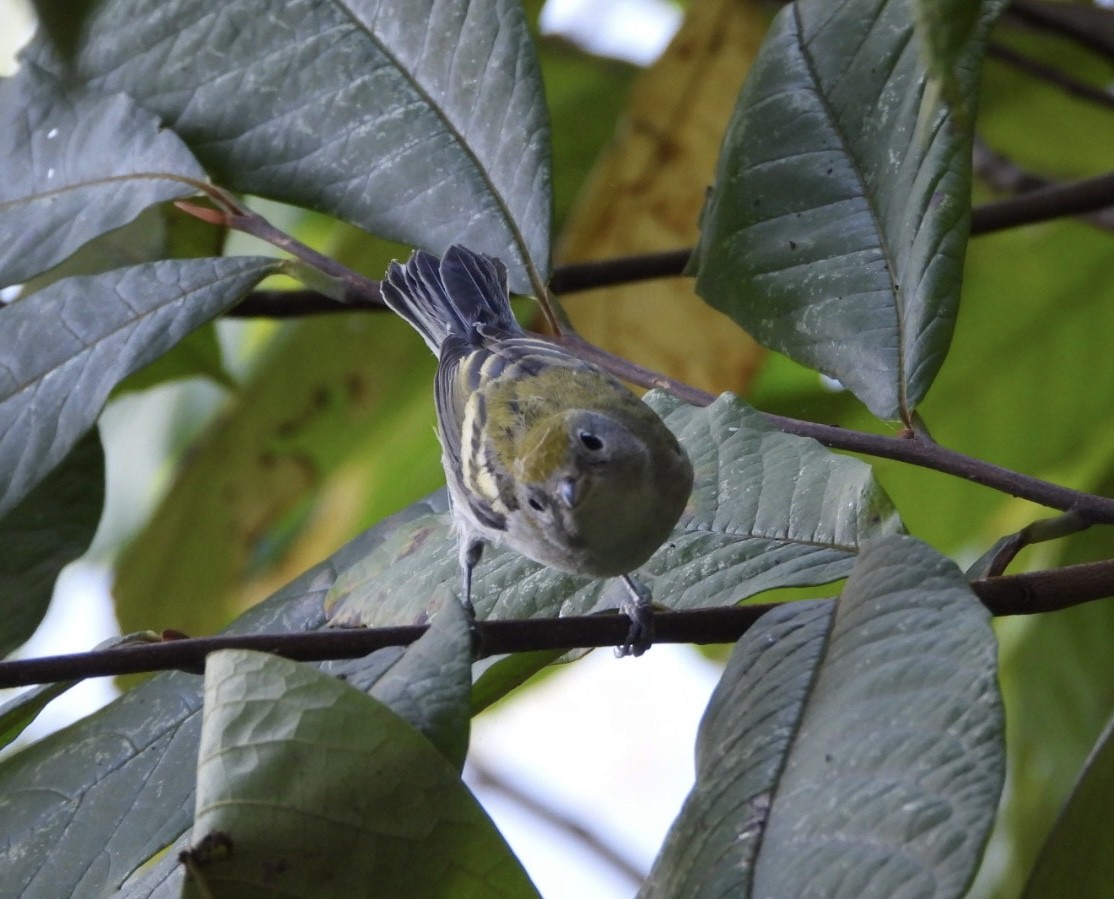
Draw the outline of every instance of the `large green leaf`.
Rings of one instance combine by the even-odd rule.
[[[4,889],[26,899],[56,899],[60,896],[99,896],[118,886],[132,871],[182,834],[190,825],[201,714],[201,681],[195,674],[163,673],[125,694],[99,712],[28,747],[0,764],[0,830],[6,837],[0,848],[0,867],[4,872]],[[320,624],[322,594],[334,575],[323,565],[238,621],[235,630],[303,630]]]
[[[1114,880],[1114,858],[1108,850],[1111,831],[1109,803],[1114,786],[1114,718],[1111,718],[1097,742],[1076,786],[1043,848],[1024,891],[1022,899],[1057,899],[1064,896],[1098,899],[1108,893]]]
[[[972,878],[993,819],[1004,774],[1003,717],[995,679],[996,648],[987,613],[955,566],[918,541],[896,535],[867,543],[838,602],[790,603],[768,614],[739,641],[701,724],[697,750],[697,781],[656,863],[642,896],[960,896]]]
[[[172,672],[153,677],[95,714],[24,749],[0,764],[0,862],[5,888],[25,899],[55,899],[59,896],[96,896],[114,888],[157,852],[179,838],[189,826],[193,802],[201,704],[201,680],[194,675]],[[404,522],[427,509],[417,505],[381,523],[241,617],[228,633],[299,632],[324,627],[323,600],[338,571],[366,556]],[[129,896],[148,896],[158,884],[141,874],[129,882]],[[435,732],[446,733],[447,715],[434,712],[426,716]],[[361,687],[372,682],[353,662],[347,675],[361,679]],[[368,666],[389,670],[372,655],[365,660]],[[168,866],[159,866],[164,886]]]
[[[294,0],[277,8],[267,0],[108,0],[92,11],[72,62],[76,76],[103,90],[126,92],[165,120],[187,143],[221,185],[330,213],[378,234],[440,252],[455,241],[506,259],[515,289],[528,290],[527,258],[546,276],[548,270],[550,213],[547,118],[534,51],[518,0],[379,2],[375,0]],[[60,69],[49,46],[40,40],[29,53],[33,60]]]
[[[146,206],[198,192],[182,179],[204,180],[205,173],[178,136],[164,128],[159,118],[122,93],[106,93],[62,82],[28,63],[16,76],[0,81],[0,159],[4,159],[4,178],[0,180],[0,286],[23,282],[58,263],[93,238],[132,221]]]
[[[76,685],[84,682],[80,679],[42,684],[22,691],[10,700],[0,705],[0,749],[9,745],[32,723],[48,704]],[[118,637],[113,637],[97,645],[96,649],[101,650],[130,645],[144,644],[158,641],[159,636],[151,632],[147,632]]]
[[[274,260],[251,257],[161,261],[93,276],[66,278],[0,310],[0,515],[5,514],[63,459],[75,443],[92,426],[112,388],[125,377],[160,356],[190,332],[228,308],[278,265]]]
[[[713,189],[703,215],[701,237],[694,256],[698,292],[767,345],[842,381],[879,417],[908,417],[929,387],[947,352],[955,319],[969,219],[971,138],[948,109],[925,98],[927,74],[914,30],[911,0],[809,0],[786,6],[778,16],[746,81],[724,142]],[[955,70],[969,120],[984,36],[996,4],[987,2],[976,35],[956,57]]]
[[[406,721],[369,696],[304,665],[258,653],[227,651],[211,655],[206,664],[205,711],[199,754],[197,799],[193,837],[195,845],[211,834],[219,834],[231,844],[228,856],[198,865],[198,881],[187,879],[183,896],[230,897],[369,897],[526,896],[535,894],[522,868],[450,763]]]
[[[0,519],[0,629],[0,656],[6,655],[30,637],[46,613],[57,577],[63,567],[86,551],[98,526],[104,499],[104,454],[98,432],[94,429],[86,434],[70,451],[66,458],[17,505]]]
[[[771,588],[827,583],[848,575],[861,540],[901,530],[899,519],[865,463],[827,450],[814,441],[773,430],[747,405],[726,393],[705,409],[691,407],[658,392],[646,398],[687,449],[695,469],[695,485],[687,509],[673,535],[637,575],[651,588],[656,602],[677,609],[733,604]],[[340,577],[330,599],[334,619],[345,623],[384,624],[423,620],[429,600],[444,583],[458,586],[457,552],[445,517],[431,516],[415,520],[388,539],[376,553]],[[517,618],[579,614],[618,606],[624,596],[621,581],[593,581],[545,569],[511,551],[487,550],[476,572],[473,597],[480,617]]]

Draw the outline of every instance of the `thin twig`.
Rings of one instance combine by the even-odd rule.
[[[768,423],[782,431],[813,438],[828,447],[901,461],[960,477],[987,487],[1061,511],[1072,511],[1093,524],[1114,524],[1114,499],[1086,493],[1022,474],[951,449],[931,441],[917,437],[888,437],[774,415],[761,413]]]
[[[1090,178],[1055,184],[1033,190],[1005,199],[981,205],[972,211],[971,236],[979,235],[1068,216],[1077,216],[1102,210],[1114,206],[1114,172]]]
[[[1108,59],[1114,59],[1114,12],[1095,6],[1056,2],[1035,2],[1031,0],[1014,0],[1006,12],[1008,17],[1045,31],[1056,33],[1075,41],[1087,49]]]
[[[633,886],[638,887],[645,881],[646,873],[586,824],[578,820],[568,813],[556,809],[470,756],[465,773],[476,785],[499,793],[534,816],[570,836],[630,881]]]
[[[686,264],[691,255],[691,247],[676,250],[610,259],[568,264],[556,267],[551,278],[550,287],[557,295],[641,281],[682,275]]]
[[[1036,60],[1002,44],[991,42],[987,47],[988,55],[1009,65],[1016,69],[1053,85],[1069,95],[1078,97],[1114,110],[1114,96],[1107,91],[1082,81],[1059,69]]]
[[[257,290],[250,293],[238,304],[224,315],[230,318],[252,318],[261,317],[277,319],[294,318],[310,315],[347,313],[355,311],[366,312],[383,312],[389,310],[384,304],[372,301],[367,295],[352,293],[341,303],[312,289],[296,290]]]
[[[385,647],[409,645],[426,631],[425,625],[367,629],[328,629],[304,633],[240,634],[181,639],[58,656],[0,662],[0,688],[124,674],[176,669],[201,673],[208,653],[224,649],[248,649],[271,653],[299,661],[356,658]],[[1049,613],[1114,595],[1114,559],[1043,571],[977,580],[970,585],[994,616]],[[553,649],[565,650],[621,645],[629,631],[629,619],[622,614],[544,619],[477,621],[474,626],[478,656]],[[660,613],[655,616],[655,643],[706,644],[733,643],[773,605],[753,605]]]
[[[977,206],[971,211],[971,235],[976,236],[1065,216],[1078,216],[1101,211],[1114,206],[1114,172],[1091,178],[1063,183],[1041,182],[1042,186],[1007,199]],[[346,302],[338,309],[333,301],[325,303],[316,291],[292,291],[280,301],[280,291],[251,293],[229,314],[236,317],[263,316],[290,317],[344,311],[380,311],[379,283],[359,276],[271,227],[269,236],[257,235],[285,249],[296,246],[299,259],[309,262],[308,254],[332,264],[322,270],[333,276],[351,275],[359,281],[348,280]],[[670,251],[637,255],[556,267],[550,284],[555,293],[566,294],[643,280],[682,275],[693,248],[682,248]],[[248,221],[247,226],[254,229],[254,223]],[[277,242],[279,234],[286,240]]]
[[[1023,195],[1028,192],[1056,187],[1056,182],[1022,168],[1015,161],[991,148],[976,136],[973,151],[974,173],[991,189],[1001,193]],[[1103,208],[1082,213],[1079,218],[1090,225],[1107,231],[1114,230],[1114,203]]]

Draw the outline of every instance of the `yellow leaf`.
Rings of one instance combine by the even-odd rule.
[[[629,108],[613,142],[596,167],[568,221],[556,256],[563,263],[686,248],[696,242],[698,214],[713,176],[720,143],[744,77],[765,33],[767,20],[755,0],[693,0],[684,25],[659,61],[641,75],[632,88]],[[744,390],[763,358],[763,350],[729,319],[697,298],[690,278],[670,278],[593,291],[562,301],[574,325],[584,338],[626,358],[712,392]]]

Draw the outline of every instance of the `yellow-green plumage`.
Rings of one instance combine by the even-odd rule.
[[[692,467],[682,448],[657,415],[612,375],[550,343],[526,336],[511,314],[505,268],[496,260],[451,246],[442,260],[419,251],[403,266],[393,263],[382,286],[385,302],[416,327],[439,358],[435,393],[443,458],[465,570],[466,593],[482,542],[504,543],[533,560],[568,572],[594,576],[624,575],[646,562],[675,526],[692,488]]]

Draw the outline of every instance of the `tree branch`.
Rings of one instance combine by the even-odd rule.
[[[249,293],[234,307],[223,314],[229,318],[255,318],[260,317],[277,319],[296,318],[311,315],[363,312],[385,312],[390,310],[379,299],[378,284],[374,299],[366,293],[353,291],[340,302],[311,289],[289,290],[256,290]]]
[[[1114,172],[1093,177],[1064,183],[1056,183],[976,207],[972,212],[971,229],[972,236],[990,233],[1018,226],[1037,223],[1062,217],[1075,216],[1101,211],[1114,205]]]
[[[1050,183],[1010,198],[977,206],[971,211],[971,235],[976,236],[1061,217],[1083,215],[1114,207],[1114,172],[1095,177],[1063,183]],[[682,249],[559,266],[552,273],[551,288],[556,294],[571,293],[651,279],[682,276],[692,249]],[[286,318],[325,313],[382,311],[378,282],[356,276],[356,280],[347,279],[344,302],[336,302],[313,290],[251,292],[226,315],[233,317],[273,317]],[[262,237],[279,247],[285,235],[272,229],[266,236],[259,234],[259,222],[251,222],[242,230]],[[326,272],[336,278],[335,265]],[[245,222],[237,221],[233,225],[241,228]]]
[[[955,476],[1050,508],[1073,512],[1092,524],[1114,524],[1114,499],[1086,493],[1028,476],[945,447],[921,435],[890,437],[759,412],[769,425],[784,432],[811,438],[831,448],[901,461]],[[565,334],[550,340],[568,348],[625,380],[649,388],[662,388],[692,405],[706,406],[716,399],[713,395],[637,365],[589,344],[574,334]]]
[[[1072,511],[1093,524],[1114,524],[1114,499],[1086,493],[1028,476],[945,447],[921,436],[890,437],[849,430],[833,426],[798,420],[768,413],[761,413],[768,423],[782,431],[812,438],[828,447],[911,463],[929,469],[957,476],[978,484],[1061,511]]]
[[[999,60],[1026,74],[1047,82],[1068,94],[1114,110],[1114,96],[1108,92],[1076,78],[1061,70],[1038,61],[1002,44],[991,42],[987,47],[988,56]]]
[[[1014,0],[1006,12],[1006,16],[1038,29],[1058,34],[1073,40],[1089,50],[1108,59],[1114,59],[1114,15],[1110,11],[1095,6],[1033,0]]]
[[[550,284],[551,290],[559,295],[652,279],[681,276],[693,250],[689,247],[675,250],[625,257],[568,264],[555,267]]]
[[[356,658],[389,646],[410,645],[426,631],[425,625],[381,628],[328,629],[304,633],[233,634],[210,637],[173,639],[160,643],[123,646],[105,650],[48,657],[0,662],[0,689],[96,677],[176,669],[202,673],[205,657],[212,651],[237,648],[268,652],[299,661]],[[995,616],[1045,613],[1114,596],[1114,560],[1028,573],[972,581],[973,590]],[[474,626],[477,657],[527,651],[618,646],[627,638],[630,622],[624,614],[559,618],[477,621]],[[735,642],[759,617],[774,606],[757,604],[687,611],[666,612],[655,615],[655,643],[719,644]]]

